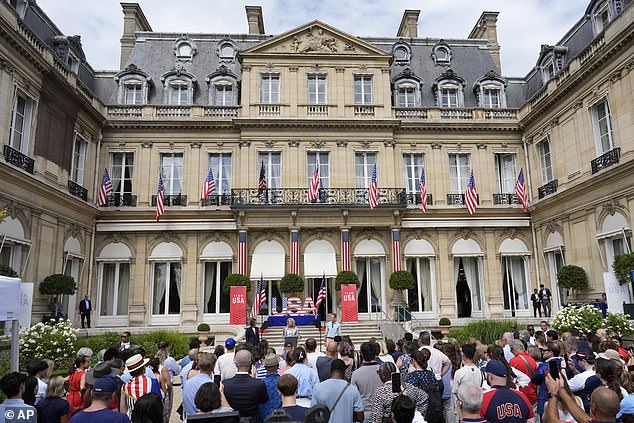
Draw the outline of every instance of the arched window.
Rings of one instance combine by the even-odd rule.
[[[464,96],[463,89],[466,84],[465,80],[457,75],[450,69],[437,78],[432,86],[432,89],[436,96],[437,106],[443,108],[449,108],[464,107]]]
[[[116,74],[114,78],[119,87],[118,94],[118,103],[128,105],[138,105],[147,104],[148,100],[148,91],[151,81],[148,75],[133,64],[131,64],[120,72]]]
[[[568,48],[564,46],[554,46],[542,45],[540,56],[538,60],[538,68],[541,73],[542,82],[546,83],[555,76],[558,72],[562,70],[565,64],[566,55]]]
[[[149,257],[152,264],[152,274],[151,295],[150,299],[151,305],[152,323],[167,324],[177,324],[180,320],[180,316],[182,292],[182,263],[183,253],[180,247],[176,243],[170,242],[162,242],[153,249]]]
[[[180,68],[171,71],[163,75],[161,79],[164,85],[164,103],[171,105],[191,105],[193,102],[194,92],[194,88],[197,82],[195,76]]]
[[[106,326],[127,325],[128,321],[128,308],[129,300],[131,267],[130,262],[132,258],[132,254],[127,245],[119,242],[113,242],[105,246],[96,258],[98,265],[98,285],[96,307],[98,315],[98,326]]]
[[[215,106],[236,106],[238,103],[238,87],[237,76],[228,70],[226,66],[221,65],[217,71],[211,74],[205,79],[209,86],[209,104]]]
[[[524,242],[516,238],[513,239],[507,238],[500,244],[499,251],[502,262],[503,280],[502,291],[503,295],[504,309],[514,317],[518,313],[523,313],[527,314],[529,310],[529,287],[530,281],[528,269],[528,259],[530,252]]]
[[[219,313],[224,313],[223,317],[226,321],[226,316],[230,309],[230,301],[229,294],[224,292],[222,288],[223,283],[227,276],[231,274],[232,266],[233,251],[230,245],[225,242],[219,241],[212,241],[205,246],[200,255],[200,260],[203,265],[202,309],[204,314],[210,314],[204,319],[217,319]]]
[[[507,85],[507,81],[499,76],[493,71],[489,71],[486,75],[476,81],[474,85],[474,92],[478,100],[479,106],[485,108],[507,108],[505,90]]]
[[[186,61],[192,61],[193,57],[196,53],[197,49],[196,45],[193,40],[189,39],[187,35],[185,34],[175,42],[173,50],[176,57],[176,60],[185,62]]]
[[[394,63],[398,65],[406,65],[410,63],[411,52],[411,48],[408,44],[401,39],[396,43],[392,46],[392,52],[394,59]]]
[[[618,14],[622,11],[623,5],[623,0],[595,0],[591,2],[586,11],[586,17],[591,19],[594,35],[601,33],[610,22],[615,19]]]
[[[421,107],[421,94],[422,80],[413,74],[409,68],[405,68],[403,72],[394,79],[394,106],[400,108],[406,108]]]
[[[431,55],[437,65],[449,65],[451,61],[452,51],[450,46],[442,40],[432,47],[432,51]]]

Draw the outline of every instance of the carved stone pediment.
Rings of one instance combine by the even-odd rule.
[[[369,227],[362,229],[362,237],[369,240],[374,238],[376,239],[377,238],[381,239],[384,237],[382,233],[373,228]]]
[[[457,236],[458,236],[465,240],[469,239],[473,235],[473,231],[471,229],[467,228],[462,228],[457,232]]]

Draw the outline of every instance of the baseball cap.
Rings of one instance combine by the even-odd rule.
[[[227,338],[225,342],[225,347],[229,349],[233,349],[235,347],[236,343],[235,339],[233,338]]]
[[[264,367],[275,367],[279,365],[279,359],[277,355],[272,353],[271,353],[265,356],[263,363]]]
[[[506,377],[508,373],[507,368],[501,361],[497,360],[490,360],[487,364],[485,369],[487,373],[490,373],[496,376],[502,377]]]
[[[101,392],[114,393],[119,389],[119,385],[114,377],[110,376],[99,377],[95,382],[95,384],[93,387],[93,391],[97,392]]]
[[[625,414],[630,415],[634,414],[634,396],[632,395],[628,395],[621,401],[620,406],[620,410],[616,417],[619,419]]]

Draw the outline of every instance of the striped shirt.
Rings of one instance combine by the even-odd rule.
[[[124,394],[127,407],[127,415],[131,418],[132,411],[134,407],[136,400],[142,396],[152,391],[152,380],[148,377],[144,375],[141,375],[134,378],[128,382],[123,385],[122,389],[122,393]]]

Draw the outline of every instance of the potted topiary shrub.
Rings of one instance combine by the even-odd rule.
[[[251,283],[250,279],[246,276],[241,274],[234,273],[226,277],[223,283],[223,291],[225,294],[229,294],[232,286],[247,286],[247,291],[251,291]]]
[[[439,325],[441,329],[441,334],[442,334],[444,338],[442,339],[447,339],[447,337],[451,330],[451,322],[449,318],[447,317],[441,317],[439,321]]]
[[[296,296],[304,291],[304,280],[298,275],[293,273],[284,275],[280,281],[280,292],[285,294],[289,294],[292,296]]]
[[[350,284],[354,284],[358,287],[360,286],[360,282],[357,276],[354,272],[350,271],[342,271],[338,273],[335,279],[335,290],[340,291],[342,285]]]
[[[634,253],[629,253],[627,254],[620,254],[615,257],[612,267],[616,278],[620,285],[623,285],[632,283],[632,274],[634,271]],[[630,303],[624,303],[623,307],[624,313],[634,317],[634,304]]]
[[[44,295],[50,295],[51,301],[49,304],[49,308],[53,314],[53,317],[61,317],[62,306],[61,305],[61,295],[71,295],[75,294],[77,287],[73,277],[62,274],[53,274],[46,277],[39,285],[39,292]]]
[[[407,271],[394,271],[389,278],[389,287],[396,292],[393,299],[393,304],[395,311],[396,321],[411,321],[411,314],[408,306],[403,306],[406,302],[403,297],[405,289],[406,290],[415,288],[415,282],[412,274]]]
[[[209,338],[210,330],[210,326],[209,324],[202,322],[204,323],[200,323],[197,327],[198,334],[198,338],[202,345],[200,346],[206,346]]]
[[[0,276],[13,277],[17,277],[18,275],[16,271],[11,267],[7,265],[3,264],[0,264]]]
[[[561,267],[556,276],[558,284],[562,287],[570,290],[573,298],[575,298],[577,291],[587,289],[589,285],[589,280],[586,271],[581,267],[574,265],[566,265]]]

